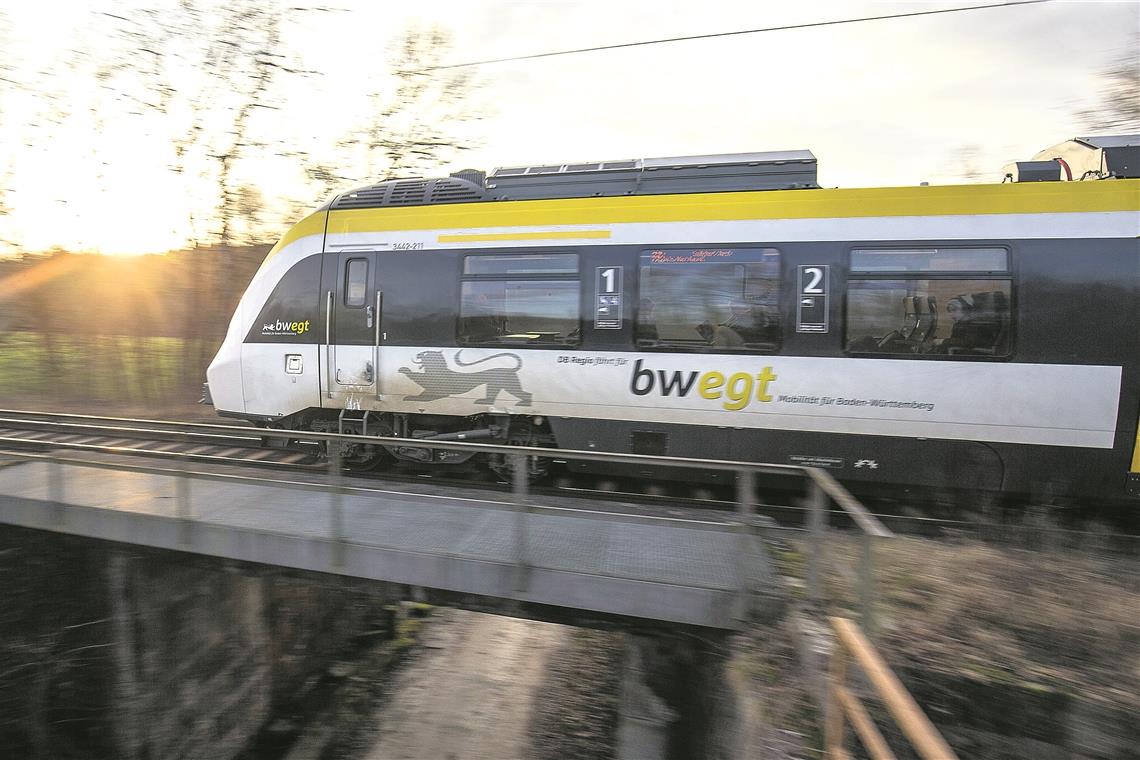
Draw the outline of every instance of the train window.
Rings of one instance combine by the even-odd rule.
[[[892,279],[853,279],[848,283],[846,315],[846,349],[853,353],[904,355],[930,355],[1003,357],[1009,355],[1011,285],[1009,279],[962,279],[954,278]]]
[[[539,254],[537,255],[472,255],[464,259],[464,275],[528,275],[551,274],[578,274],[577,254]]]
[[[578,277],[578,258],[576,254],[539,254],[509,255],[471,255],[464,258],[464,277],[462,281],[457,343],[469,345],[485,344],[508,345],[576,345],[580,340],[580,285]]]
[[[779,305],[780,253],[772,248],[708,249],[652,250],[642,254],[639,275],[640,284],[636,336],[638,346],[697,351],[726,351],[763,353],[779,351],[782,339]]]
[[[966,272],[1004,272],[1008,270],[1008,252],[1001,248],[935,249],[882,249],[878,250],[856,249],[851,252],[851,272],[931,272],[935,271]]]
[[[367,285],[368,259],[348,259],[346,266],[344,296],[346,307],[361,307],[365,305]]]

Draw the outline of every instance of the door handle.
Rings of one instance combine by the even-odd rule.
[[[374,323],[374,316],[375,314],[373,306],[366,306],[366,325],[368,328],[372,328]]]
[[[375,312],[376,316],[375,331],[374,345],[379,346],[381,341],[381,320],[383,301],[383,291],[378,291],[376,295],[376,303]],[[369,326],[371,326],[373,322],[369,321]]]
[[[381,385],[379,380],[380,348],[382,333],[381,327],[383,310],[383,292],[377,289],[376,296],[374,347],[373,351],[376,363],[375,382],[376,398],[379,400],[383,398],[381,391]]]
[[[335,373],[333,382],[329,382],[333,360],[333,352],[331,344],[331,329],[333,302],[333,290],[327,291],[326,306],[325,355],[326,365],[325,378],[328,398],[333,398],[333,389],[336,382],[339,382],[339,370]]]

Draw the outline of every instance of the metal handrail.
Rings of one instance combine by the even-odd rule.
[[[895,760],[893,754],[858,698],[846,685],[846,654],[850,654],[866,675],[868,680],[900,728],[924,760],[958,760],[956,755],[872,645],[863,635],[856,624],[844,618],[830,617],[837,643],[832,655],[825,733],[825,760],[849,760],[850,754],[843,748],[845,723],[848,719],[874,760]]]
[[[858,572],[861,623],[870,637],[874,638],[878,629],[876,584],[875,580],[875,542],[881,538],[893,538],[895,534],[888,529],[826,471],[817,469],[811,475],[808,502],[809,551],[807,559],[808,593],[810,601],[817,606],[824,606],[826,599],[823,585],[826,551],[825,545],[828,529],[829,501],[835,501],[861,530],[861,548]]]
[[[818,470],[818,477],[813,479],[844,511],[848,513],[865,534],[877,537],[893,537],[893,533],[888,529],[825,470]]]
[[[732,460],[701,459],[635,454],[622,454],[608,452],[478,443],[463,441],[443,441],[382,436],[370,436],[204,423],[190,423],[81,415],[0,410],[0,424],[4,416],[20,415],[149,425],[152,429],[136,429],[135,432],[154,432],[187,433],[201,431],[218,434],[223,433],[245,437],[294,439],[385,445],[411,446],[449,451],[477,453],[534,456],[557,459],[569,459],[617,463],[681,467],[694,467],[725,471],[736,471],[743,469],[771,474],[794,474],[814,469],[798,465],[788,465],[769,463],[755,463]],[[118,432],[127,432],[130,428],[121,428]],[[99,426],[91,425],[91,430],[97,430]]]

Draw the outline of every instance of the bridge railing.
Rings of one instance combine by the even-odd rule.
[[[823,579],[829,554],[826,547],[831,502],[837,504],[859,529],[860,554],[857,573],[862,627],[872,639],[878,629],[875,572],[875,545],[880,538],[891,538],[895,535],[888,529],[825,470],[815,469],[810,476],[808,504],[808,524],[810,548],[807,554],[808,597],[819,607],[825,606],[826,596]]]
[[[865,748],[874,760],[894,760],[895,756],[855,693],[847,687],[846,666],[848,655],[861,668],[872,688],[885,705],[892,717],[923,760],[958,760],[955,754],[856,624],[844,618],[831,617],[830,622],[836,638],[830,666],[827,711],[824,740],[826,760],[850,760],[851,756],[844,747],[845,726],[849,721]]]
[[[863,531],[863,552],[860,567],[860,593],[864,626],[873,631],[875,621],[874,540],[893,535],[826,471],[807,466],[517,446],[290,430],[207,423],[192,423],[0,410],[0,425],[6,417],[27,424],[39,423],[46,429],[62,425],[94,435],[131,435],[160,433],[184,444],[213,442],[225,437],[239,437],[254,446],[268,439],[325,443],[328,453],[329,481],[326,485],[279,480],[276,484],[327,491],[329,498],[329,537],[334,543],[334,558],[342,557],[346,537],[343,508],[344,485],[341,446],[353,444],[407,446],[475,454],[503,455],[511,464],[513,503],[516,514],[514,525],[516,591],[524,590],[531,556],[527,514],[548,509],[532,502],[528,474],[530,458],[600,462],[630,466],[713,470],[734,473],[736,485],[736,520],[719,523],[721,529],[738,532],[734,561],[739,582],[738,614],[742,619],[747,611],[756,526],[756,475],[797,476],[805,479],[809,521],[808,586],[811,599],[822,604],[828,515],[834,503]],[[193,478],[232,478],[236,476],[190,470],[192,461],[216,462],[218,458],[185,450],[165,453],[181,462],[177,470],[120,463],[114,464],[42,454],[15,453],[16,456],[48,461],[49,495],[57,504],[65,501],[60,463],[180,476],[176,488],[176,514],[182,521],[192,521],[190,493]],[[123,447],[50,440],[51,448],[112,453],[157,454]],[[0,443],[27,444],[28,440],[0,437]],[[670,522],[670,518],[643,518]]]

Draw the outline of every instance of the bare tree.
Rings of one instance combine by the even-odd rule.
[[[976,144],[963,144],[956,149],[955,154],[957,165],[957,174],[962,178],[972,182],[977,182],[987,174],[979,168],[978,164],[982,151],[981,145]]]
[[[5,109],[5,103],[8,99],[8,94],[18,85],[13,76],[13,64],[9,57],[9,27],[6,14],[0,8],[0,134],[2,134],[7,121]],[[8,204],[8,195],[10,191],[10,180],[12,173],[12,160],[10,151],[5,151],[0,166],[0,217],[6,216],[10,210]],[[0,247],[11,245],[11,241],[5,239],[0,229]]]
[[[273,109],[271,89],[278,75],[300,73],[282,51],[282,26],[289,8],[275,0],[230,0],[224,4],[203,0],[180,0],[174,8],[148,9],[129,18],[115,16],[121,52],[108,61],[107,86],[127,91],[141,112],[164,117],[166,123],[185,125],[173,135],[170,168],[180,178],[187,195],[184,202],[195,250],[195,287],[189,293],[194,312],[212,314],[223,310],[225,286],[233,275],[232,246],[258,242],[263,232],[264,197],[249,178],[254,173],[243,170],[267,144],[256,133],[255,114],[262,109]],[[218,337],[202,328],[188,336],[182,376],[198,378],[212,354]],[[200,247],[202,243],[215,243],[220,248]]]
[[[383,171],[389,176],[430,170],[475,146],[474,142],[462,136],[456,128],[462,123],[477,120],[482,116],[471,104],[470,95],[479,86],[468,70],[438,69],[450,47],[449,35],[436,26],[426,30],[409,27],[394,49],[389,87],[369,93],[370,112],[367,124],[341,139],[341,146],[362,154],[369,178],[378,178]],[[332,174],[326,169],[320,169],[326,179]]]
[[[186,125],[172,140],[171,170],[182,178],[187,190],[186,206],[195,246],[207,239],[225,246],[258,237],[258,226],[240,215],[249,209],[247,183],[241,179],[240,166],[267,144],[255,136],[254,115],[260,109],[273,109],[271,88],[280,74],[303,74],[282,51],[282,29],[286,14],[295,10],[273,0],[234,0],[220,5],[204,0],[180,0],[175,8],[143,9],[129,18],[107,15],[116,21],[120,51],[106,61],[104,83],[135,103],[142,112],[169,117],[171,122]],[[212,196],[193,198],[192,187],[212,186]],[[210,208],[204,218],[201,208]]]
[[[222,18],[208,52],[207,69],[218,85],[236,94],[225,135],[219,135],[219,145],[210,155],[216,162],[216,182],[219,196],[216,217],[219,224],[218,240],[223,247],[235,243],[235,228],[242,213],[250,208],[248,188],[234,183],[235,165],[243,159],[250,148],[258,147],[251,139],[249,126],[254,109],[274,107],[265,100],[270,85],[277,70],[293,71],[281,63],[282,57],[279,51],[282,20],[280,6],[262,3],[257,0],[248,0],[225,7],[222,11]]]
[[[1125,50],[1120,53],[1114,61],[1100,72],[1102,82],[1097,104],[1091,108],[1081,109],[1075,114],[1087,129],[1095,131],[1140,131],[1140,37],[1134,37]]]
[[[322,197],[365,178],[431,169],[473,146],[461,124],[480,118],[469,102],[475,84],[469,71],[434,70],[449,49],[448,35],[440,29],[408,29],[393,48],[390,69],[366,97],[367,115],[362,126],[334,144],[324,146],[281,134],[266,115],[284,104],[285,93],[296,91],[296,77],[316,74],[302,69],[282,38],[297,14],[331,13],[339,9],[320,6],[293,7],[275,0],[179,0],[172,4],[139,8],[128,15],[92,11],[86,42],[72,52],[72,78],[79,72],[95,85],[81,103],[55,92],[52,121],[65,123],[70,112],[88,107],[92,123],[110,125],[126,114],[143,117],[158,130],[170,132],[170,167],[186,195],[171,204],[184,209],[193,246],[216,243],[223,247],[261,242],[271,214],[289,213],[312,205],[311,197],[301,203],[260,186],[261,160],[292,161]],[[94,173],[103,173],[103,156],[93,141],[91,159]]]
[[[262,191],[252,183],[245,183],[239,185],[230,192],[233,220],[241,225],[240,230],[230,232],[236,236],[237,243],[247,245],[255,245],[264,241],[264,228],[263,219],[266,209],[266,202]]]

